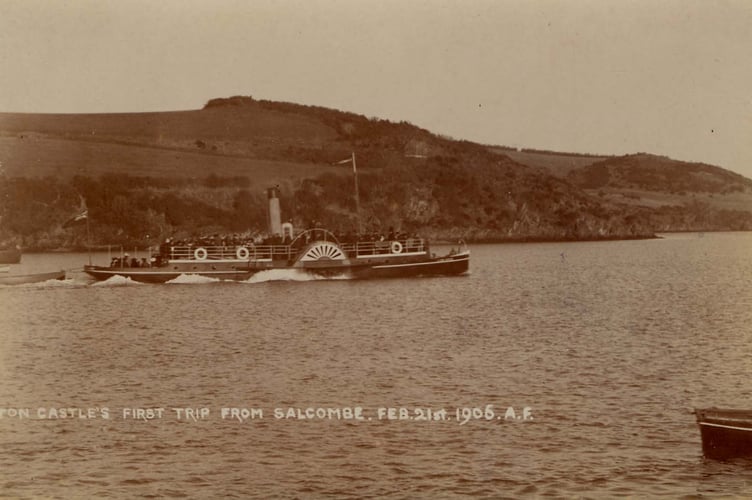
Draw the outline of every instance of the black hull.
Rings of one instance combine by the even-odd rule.
[[[720,460],[744,457],[752,457],[752,410],[728,410],[712,408],[714,409],[695,410],[702,440],[703,455],[708,458]]]
[[[401,263],[394,263],[357,267],[352,269],[351,273],[353,277],[362,279],[395,278],[421,277],[424,276],[441,276],[460,275],[469,271],[469,254],[461,254],[455,256],[425,261]]]
[[[172,270],[169,266],[145,268],[118,268],[98,266],[84,266],[84,271],[95,279],[102,281],[118,275],[141,283],[165,283],[176,279],[183,275],[195,275],[222,281],[246,281],[256,274],[266,271],[282,270],[324,277],[344,276],[357,279],[401,278],[427,276],[443,276],[465,274],[469,269],[469,252],[440,258],[397,260],[349,265],[318,263],[305,266],[288,265],[284,263],[259,265],[231,265],[227,266],[211,265],[201,265]]]

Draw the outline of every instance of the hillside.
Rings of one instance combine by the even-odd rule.
[[[265,187],[281,185],[283,214],[299,228],[316,220],[338,231],[354,230],[356,221],[351,165],[335,165],[355,151],[360,184],[361,217],[365,230],[383,232],[390,226],[436,238],[478,241],[511,241],[650,237],[656,230],[705,230],[752,229],[752,210],[745,200],[752,192],[751,181],[717,167],[695,166],[651,156],[616,157],[569,154],[492,147],[444,138],[405,122],[397,123],[319,107],[235,97],[211,100],[200,110],[154,113],[69,115],[0,113],[0,159],[2,163],[0,244],[17,242],[28,248],[71,248],[84,246],[86,234],[81,228],[62,229],[62,225],[86,200],[93,243],[148,244],[167,236],[229,232],[263,232],[265,225]]]
[[[433,137],[428,132],[404,123],[398,124],[322,108],[254,100],[249,97],[210,101],[203,110],[157,113],[58,115],[0,113],[0,152],[8,175],[42,176],[50,174],[73,175],[84,165],[91,176],[113,171],[160,176],[202,176],[208,167],[218,175],[227,175],[241,168],[251,175],[256,165],[269,161],[326,166],[350,153],[354,147],[378,149],[378,154],[362,154],[361,167],[384,166],[383,154],[413,150],[425,153],[421,138]],[[246,160],[240,167],[226,158]]]
[[[651,211],[651,224],[658,231],[693,231],[703,224],[712,227],[719,226],[730,229],[746,229],[746,213],[752,212],[752,180],[719,167],[700,163],[682,162],[665,157],[643,153],[619,156],[588,155],[575,153],[561,153],[494,146],[489,149],[498,154],[503,154],[532,168],[536,168],[566,181],[610,205],[640,207]]]

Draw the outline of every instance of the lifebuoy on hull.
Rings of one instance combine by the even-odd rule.
[[[401,243],[397,241],[393,241],[391,244],[390,249],[391,247],[391,252],[395,254],[398,254],[402,252],[403,248]]]
[[[194,256],[196,260],[204,260],[207,258],[208,254],[207,250],[202,247],[198,247],[194,252]]]
[[[236,253],[236,257],[239,259],[245,260],[249,258],[249,250],[245,247],[241,247],[237,249]]]

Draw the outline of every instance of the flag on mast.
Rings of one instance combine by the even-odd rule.
[[[88,210],[84,210],[73,217],[64,223],[62,227],[65,228],[75,226],[86,221],[88,217]]]
[[[78,213],[74,216],[65,222],[62,227],[65,228],[72,227],[78,225],[82,223],[87,222],[88,218],[88,209],[85,202],[84,198],[80,196],[81,204]]]
[[[353,172],[357,174],[356,168],[356,164],[354,160],[354,153],[353,156],[347,159],[333,163],[336,165],[344,164],[348,163],[352,163],[353,167]]]

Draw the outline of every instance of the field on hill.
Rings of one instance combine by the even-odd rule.
[[[325,173],[348,173],[347,169],[327,164],[304,163],[243,157],[165,147],[146,146],[138,144],[116,143],[103,141],[67,139],[27,134],[24,138],[0,136],[0,156],[5,173],[9,176],[38,177],[52,176],[63,179],[79,175],[95,177],[108,174],[126,174],[134,176],[168,178],[203,179],[212,174],[223,177],[247,177],[253,184],[263,188],[276,185],[288,185],[292,179],[316,176]]]
[[[571,171],[601,161],[606,160],[607,156],[580,155],[572,153],[564,153],[546,152],[522,149],[495,147],[490,150],[496,153],[503,154],[515,161],[526,166],[545,168],[553,175],[562,178],[566,177]]]
[[[257,101],[253,101],[243,106],[234,108],[228,113],[226,108],[211,108],[196,110],[147,113],[97,114],[38,114],[0,113],[0,128],[5,134],[22,135],[29,133],[37,133],[70,138],[96,138],[125,139],[138,143],[167,145],[198,140],[245,141],[268,138],[308,143],[322,143],[337,138],[337,132],[316,118],[303,113],[285,112],[267,108]]]

